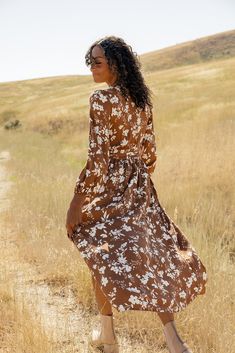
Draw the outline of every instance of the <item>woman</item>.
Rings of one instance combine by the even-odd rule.
[[[105,352],[118,352],[118,342],[114,331],[112,305],[119,311],[134,310],[156,311],[163,325],[163,330],[170,353],[188,353],[192,351],[180,337],[175,327],[174,313],[184,309],[198,294],[204,294],[207,277],[206,269],[196,252],[183,233],[169,217],[160,203],[151,177],[155,169],[157,159],[156,146],[150,91],[143,79],[136,53],[120,37],[108,36],[93,43],[86,54],[86,64],[90,66],[94,81],[98,83],[106,82],[108,88],[95,90],[90,97],[90,126],[88,156],[86,164],[77,179],[73,197],[67,215],[66,226],[68,235],[80,252],[90,270],[101,321],[101,330],[93,332],[92,343],[97,346],[103,346]]]

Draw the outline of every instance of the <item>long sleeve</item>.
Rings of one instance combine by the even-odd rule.
[[[156,146],[155,131],[154,132],[153,116],[152,109],[148,108],[147,112],[148,116],[148,119],[146,129],[144,136],[142,140],[142,158],[147,166],[148,172],[150,175],[154,172],[156,165],[157,159],[157,155],[156,150],[157,150]]]
[[[108,95],[104,90],[95,90],[90,97],[90,122],[89,139],[88,156],[86,164],[82,170],[76,181],[74,193],[81,193],[89,196],[95,193],[100,193],[104,191],[108,169],[109,157],[109,147],[110,143],[109,138],[109,128],[111,105]]]

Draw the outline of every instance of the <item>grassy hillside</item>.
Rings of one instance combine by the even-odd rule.
[[[21,124],[21,130],[27,129],[52,135],[57,134],[68,136],[80,133],[88,133],[88,95],[96,88],[106,87],[106,85],[95,84],[91,76],[61,76],[56,77],[28,80],[0,84],[0,126],[4,126],[8,122],[18,119]],[[192,92],[193,87],[199,87],[203,84],[205,89],[212,84],[216,95],[221,91],[221,87],[215,85],[217,79],[231,81],[230,72],[233,73],[235,48],[235,30],[185,43],[158,51],[145,54],[140,57],[142,61],[146,79],[156,95],[154,101],[161,109],[162,99],[158,105],[159,93],[164,90],[167,94],[167,100],[172,93],[181,107],[176,108],[178,112],[182,107],[181,100],[185,106],[185,96],[178,95],[183,85],[187,85],[189,89],[184,93],[194,100],[198,98]],[[192,110],[194,103],[190,100],[187,109]],[[177,114],[177,119],[185,118],[185,111],[183,115]],[[172,119],[168,107],[167,120]],[[170,70],[166,73],[158,71],[166,68]],[[198,90],[196,94],[202,94]],[[190,66],[181,66],[185,64]]]
[[[141,55],[141,59],[145,73],[152,73],[153,71],[167,69],[179,66],[206,62],[214,60],[221,60],[235,56],[235,30],[232,30],[201,38],[193,41],[189,41],[166,48]]]
[[[57,77],[20,81],[4,84],[0,84],[0,124],[3,125],[7,122],[14,119],[19,119],[23,128],[44,133],[57,133],[61,128],[65,128],[73,130],[77,130],[87,128],[88,121],[87,117],[88,107],[88,93],[93,89],[93,85],[87,77],[65,76],[67,77]]]

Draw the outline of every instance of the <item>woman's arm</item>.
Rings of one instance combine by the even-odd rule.
[[[108,170],[109,154],[109,125],[111,110],[111,103],[105,90],[96,90],[90,97],[90,123],[89,140],[88,157],[85,165],[77,179],[73,194],[82,194],[86,196],[89,196],[94,193],[98,193],[104,191],[104,187]]]
[[[154,128],[153,121],[153,115],[152,110],[150,107],[147,111],[148,117],[148,119],[145,133],[142,142],[142,149],[143,147],[142,157],[147,167],[149,174],[153,173],[155,169],[157,160],[157,154],[156,141]]]
[[[107,172],[108,171],[109,151],[109,124],[111,105],[108,97],[103,90],[96,90],[90,97],[90,123],[89,140],[88,157],[85,165],[77,179],[74,191],[74,195],[67,213],[66,226],[69,239],[72,236],[75,226],[82,222],[82,206],[87,196],[104,191]]]

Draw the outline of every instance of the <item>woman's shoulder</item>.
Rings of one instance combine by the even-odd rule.
[[[101,89],[97,89],[92,92],[89,97],[90,102],[99,101],[97,102],[105,104],[110,103],[111,105],[115,104],[118,104],[119,102],[119,98],[117,93],[114,87],[108,87],[110,88]]]
[[[91,111],[96,111],[96,113],[100,116],[105,112],[106,114],[110,114],[110,115],[114,114],[117,109],[118,111],[118,107],[120,102],[119,98],[115,93],[114,91],[109,88],[105,89],[97,89],[95,90],[91,93],[89,98],[90,106]]]

